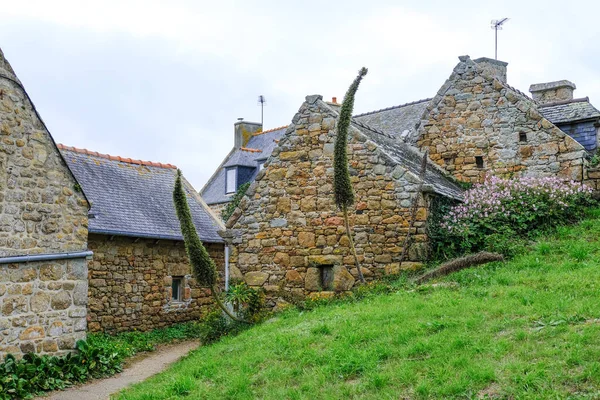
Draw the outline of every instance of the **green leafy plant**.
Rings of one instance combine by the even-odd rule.
[[[227,222],[228,220],[234,212],[237,207],[247,191],[250,185],[250,182],[240,185],[236,192],[221,214],[223,221]]]
[[[345,223],[346,232],[357,269],[358,276],[361,282],[365,282],[354,244],[353,237],[349,224],[348,213],[348,208],[354,204],[354,193],[350,177],[348,165],[347,146],[347,138],[353,111],[355,96],[361,81],[368,71],[364,66],[359,71],[358,75],[353,82],[345,95],[341,108],[338,123],[338,129],[334,146],[334,192],[336,205],[342,210]]]
[[[264,304],[264,294],[261,290],[257,290],[250,287],[244,282],[243,282],[230,286],[226,294],[226,298],[233,306],[235,312],[244,315],[247,320],[256,320]]]
[[[194,226],[182,181],[181,171],[177,169],[177,174],[173,194],[173,199],[177,216],[180,222],[181,231],[183,236],[186,250],[193,271],[194,277],[199,285],[205,287],[210,288],[212,296],[216,303],[222,310],[227,315],[232,319],[240,322],[244,321],[231,313],[223,303],[218,292],[216,267],[214,262],[203,245]]]

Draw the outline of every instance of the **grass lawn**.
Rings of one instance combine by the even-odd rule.
[[[396,293],[368,297],[358,302],[342,302],[320,307],[310,312],[288,311],[235,337],[227,337],[215,344],[200,348],[166,371],[116,396],[120,400],[146,399],[309,399],[496,398],[570,399],[600,398],[600,216],[596,210],[590,218],[573,227],[559,228],[556,235],[540,241],[514,260],[459,272],[439,280],[457,283],[444,286],[401,287]]]

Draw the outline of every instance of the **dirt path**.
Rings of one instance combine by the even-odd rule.
[[[130,385],[144,380],[166,369],[168,365],[178,360],[199,346],[199,341],[190,341],[166,346],[150,354],[149,356],[134,363],[119,374],[109,378],[99,380],[80,386],[71,388],[64,391],[53,392],[46,397],[39,397],[38,400],[104,400],[109,399],[111,395]]]

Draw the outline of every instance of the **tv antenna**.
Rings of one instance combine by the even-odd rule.
[[[498,59],[497,54],[498,32],[498,30],[502,30],[502,25],[510,19],[508,18],[503,18],[499,20],[492,20],[491,23],[491,28],[495,30],[495,57],[496,61]]]
[[[264,125],[263,121],[264,109],[264,105],[266,104],[266,100],[265,96],[261,95],[259,95],[258,98],[258,103],[261,107],[261,125],[265,126]]]

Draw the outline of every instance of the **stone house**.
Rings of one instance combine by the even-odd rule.
[[[539,103],[506,84],[506,63],[485,58],[473,60],[463,55],[449,78],[430,102],[416,130],[416,134],[408,140],[421,149],[429,149],[429,158],[461,181],[480,182],[489,174],[506,176],[516,174],[543,176],[556,176],[579,181],[584,180],[587,152],[584,144],[595,150],[596,132],[585,135],[570,135],[551,122],[548,118],[560,119],[564,126],[578,126],[577,117],[569,113],[569,107],[583,105],[583,101],[564,104],[546,103],[541,107]],[[535,97],[551,100],[540,87],[545,85],[532,85]],[[596,122],[600,114],[588,102],[588,109],[595,110]]]
[[[117,332],[136,329],[145,330],[166,326],[174,323],[198,319],[207,309],[202,306],[211,303],[210,290],[198,286],[193,278],[172,200],[172,195],[177,169],[173,165],[122,158],[58,144],[64,158],[90,200],[88,248],[95,254],[89,265],[88,331]],[[225,227],[211,211],[191,185],[184,179],[189,204],[197,231],[210,254],[223,274],[225,252],[223,241],[217,232]]]
[[[533,99],[506,84],[507,63],[485,58],[473,60],[464,55],[435,97],[354,116],[348,150],[352,177],[357,199],[355,213],[352,217],[357,250],[367,279],[398,271],[403,239],[408,227],[408,211],[418,183],[418,166],[425,150],[429,153],[425,195],[421,198],[414,244],[408,249],[409,261],[402,268],[415,268],[426,256],[426,223],[432,199],[438,196],[460,199],[462,191],[456,181],[480,182],[489,174],[508,176],[517,175],[554,176],[588,182],[593,178],[587,161],[596,147],[599,112],[585,99],[576,99],[560,82],[532,86]],[[272,148],[259,149],[263,158],[271,151],[263,169],[251,176],[252,185],[231,218],[226,222],[227,230],[221,234],[232,247],[231,272],[244,277],[248,284],[265,288],[272,305],[285,299],[327,295],[352,288],[357,274],[345,234],[342,220],[333,203],[332,184],[333,180],[332,153],[339,106],[336,102],[323,102],[321,96],[308,96],[283,134],[279,132]],[[226,185],[225,160],[204,190],[215,184]]]
[[[303,297],[315,292],[329,292],[350,290],[357,276],[341,216],[334,204],[332,182],[333,170],[332,166],[335,135],[338,114],[335,108],[316,95],[308,96],[262,170],[258,174],[238,208],[227,223],[228,230],[222,234],[234,248],[230,261],[232,273],[242,274],[249,285],[264,287],[273,302]],[[423,155],[415,148],[397,140],[394,136],[355,120],[351,127],[348,154],[356,196],[356,211],[350,218],[354,228],[356,246],[365,276],[372,278],[399,271],[399,261],[411,203],[420,182],[419,171]],[[409,259],[402,268],[415,268],[419,266],[426,237],[425,223],[431,199],[437,195],[460,200],[462,189],[436,165],[429,163],[424,180],[425,195],[421,202],[417,218],[415,241],[409,252]]]
[[[85,338],[86,330],[87,282],[88,252],[88,202],[71,170],[62,157],[53,139],[20,81],[0,49],[0,361],[8,352],[19,356],[25,353],[59,354],[72,350],[77,340]]]

